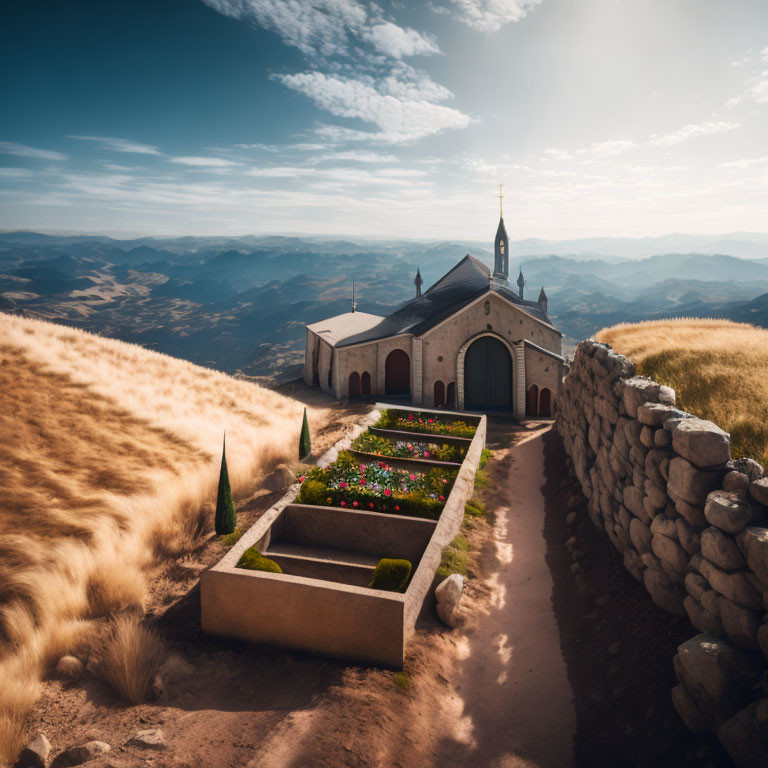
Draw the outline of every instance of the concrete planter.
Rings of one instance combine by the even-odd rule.
[[[485,444],[486,418],[482,416],[438,522],[411,517],[291,503],[298,489],[262,516],[219,563],[201,575],[202,629],[209,633],[328,655],[352,661],[402,668],[405,648],[424,600],[431,587],[444,548],[457,534],[463,521],[464,505],[473,493],[475,473]],[[409,586],[404,594],[367,588],[374,566],[381,557],[403,557],[411,561],[414,568]],[[244,550],[254,545],[281,565],[283,575],[235,568]]]

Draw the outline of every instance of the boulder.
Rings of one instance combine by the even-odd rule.
[[[701,708],[710,727],[716,727],[729,718],[738,710],[761,674],[760,665],[757,660],[739,649],[726,639],[704,634],[700,634],[680,645],[675,660],[675,669],[678,675],[696,701],[707,705]]]
[[[700,468],[716,467],[724,464],[730,460],[730,435],[712,422],[695,418],[682,419],[672,431],[672,447],[681,456]]]
[[[643,582],[653,601],[660,607],[670,613],[680,616],[685,614],[682,597],[675,590],[670,587],[670,583],[668,579],[662,572],[652,568],[647,568],[643,573]]]
[[[72,766],[80,765],[94,759],[107,752],[111,749],[110,745],[102,741],[94,740],[79,746],[72,747],[62,752],[56,757],[51,765],[51,768],[68,768]]]
[[[162,750],[167,748],[167,742],[163,731],[157,727],[153,729],[146,729],[138,731],[127,743],[126,745],[146,749]]]
[[[669,478],[667,486],[668,493],[675,501],[678,497],[693,505],[703,505],[707,499],[708,494],[718,486],[722,476],[721,471],[703,471],[695,467],[684,458],[677,456],[671,460],[669,470]]]
[[[457,618],[458,610],[464,586],[464,577],[458,574],[452,574],[442,581],[435,590],[435,595],[437,602],[437,613],[439,618],[447,625],[451,627],[455,627]]]
[[[695,598],[698,601],[703,593],[707,590],[708,586],[706,581],[699,573],[689,572],[685,578],[685,586],[689,594]]]
[[[758,635],[761,615],[745,607],[738,605],[721,595],[718,600],[721,620],[725,631],[735,644],[742,648],[753,650],[759,650]]]
[[[652,522],[650,528],[652,534],[657,535],[663,535],[673,539],[676,538],[677,529],[674,519],[669,518],[664,515],[657,515]]]
[[[713,564],[726,571],[734,571],[743,569],[745,565],[744,559],[736,543],[732,537],[724,533],[718,528],[711,526],[702,532],[700,538],[701,554]]]
[[[51,745],[44,733],[38,732],[35,736],[22,750],[16,764],[16,768],[46,768],[48,759],[51,749]]]
[[[768,527],[747,527],[737,538],[739,545],[746,556],[747,562],[754,573],[764,582],[768,583]]]
[[[723,625],[721,619],[708,611],[689,594],[684,600],[684,608],[692,625],[698,630],[706,634],[719,635],[723,634]]]
[[[637,412],[639,407],[647,402],[652,402],[657,401],[660,389],[660,385],[650,379],[639,376],[635,376],[623,381],[623,403],[628,416],[633,419],[637,418]]]
[[[738,494],[724,491],[714,491],[708,494],[704,510],[704,514],[708,522],[726,532],[734,534],[741,532],[752,520],[754,516],[754,509],[751,504]]]
[[[702,528],[708,525],[702,506],[693,505],[681,499],[674,500],[674,507],[676,512],[695,528]]]
[[[721,570],[705,558],[698,559],[695,566],[715,590],[729,599],[755,610],[761,610],[763,606],[761,594],[751,584],[746,578],[743,572],[729,573]]]
[[[630,539],[634,547],[641,555],[651,550],[651,533],[647,525],[637,518],[633,518],[630,522],[629,531]]]
[[[713,615],[719,617],[720,615],[719,596],[717,592],[711,589],[708,589],[702,593],[699,601],[703,608]]]
[[[624,488],[623,495],[623,501],[624,505],[631,513],[645,522],[650,524],[650,520],[643,506],[643,491],[634,485],[630,485]]]
[[[84,668],[83,663],[77,657],[70,655],[65,655],[60,658],[55,669],[56,676],[63,680],[72,681],[78,680],[82,675]]]
[[[764,506],[768,506],[768,477],[762,477],[762,478],[755,480],[750,483],[749,490],[751,497]]]
[[[743,458],[729,462],[729,467],[734,470],[743,473],[747,475],[750,481],[754,481],[761,478],[766,474],[761,464],[753,459],[747,458]]]
[[[666,562],[676,573],[681,574],[685,572],[688,566],[688,556],[676,541],[663,535],[653,535],[652,540],[652,551],[663,563]]]
[[[754,702],[735,714],[717,729],[717,737],[735,765],[741,768],[765,768],[768,751],[768,741],[756,725],[758,703]]]
[[[707,725],[693,698],[683,683],[679,683],[671,690],[671,696],[674,707],[689,730],[695,733],[705,733],[707,730]]]
[[[674,406],[657,403],[646,403],[638,407],[637,416],[637,420],[642,424],[653,427],[660,427],[670,418],[681,418],[685,416],[685,412],[678,410]]]
[[[741,494],[746,494],[749,490],[750,482],[749,477],[745,474],[735,470],[727,472],[723,480],[723,490]]]
[[[677,538],[683,548],[689,556],[694,554],[700,551],[700,535],[698,529],[692,526],[682,517],[677,517],[675,520],[677,534]]]
[[[654,433],[654,446],[658,448],[667,448],[671,446],[672,442],[671,433],[664,429],[657,429]]]
[[[659,402],[668,405],[674,406],[676,403],[676,393],[674,389],[663,384],[659,389],[658,398]]]
[[[642,444],[646,447],[651,449],[655,447],[654,436],[654,429],[649,426],[644,426],[641,432],[640,439]]]
[[[649,478],[645,480],[643,488],[645,493],[646,498],[654,510],[659,510],[664,508],[668,501],[665,489],[662,485],[652,479]]]

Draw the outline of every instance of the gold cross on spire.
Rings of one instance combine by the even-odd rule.
[[[502,189],[503,185],[499,183],[499,195],[498,195],[500,202],[500,218],[503,218],[502,205],[502,197],[503,199]]]

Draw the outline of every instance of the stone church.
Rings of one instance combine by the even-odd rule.
[[[371,395],[381,398],[410,400],[414,405],[473,411],[504,410],[519,418],[551,415],[564,373],[564,359],[561,354],[562,335],[547,316],[547,298],[542,286],[537,302],[524,299],[525,282],[521,271],[515,292],[508,283],[509,253],[507,232],[501,214],[494,245],[495,263],[493,274],[485,264],[468,254],[425,292],[421,292],[422,278],[417,269],[415,297],[386,317],[355,311],[354,300],[352,311],[306,326],[306,347],[303,374],[306,384],[318,386],[338,399]]]

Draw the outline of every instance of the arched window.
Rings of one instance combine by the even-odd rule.
[[[371,377],[369,372],[365,371],[361,377],[361,395],[371,395]]]
[[[450,382],[447,387],[446,398],[446,405],[450,408],[456,408],[456,382]]]
[[[359,373],[355,371],[350,374],[348,386],[350,398],[359,397],[361,393],[360,384],[360,378]]]
[[[407,353],[399,349],[395,349],[387,356],[385,364],[385,393],[396,395],[410,395],[410,359]]]
[[[434,397],[433,399],[434,403],[434,407],[440,407],[445,405],[445,388],[444,384],[441,380],[437,380],[434,384]]]
[[[526,406],[526,416],[531,417],[535,417],[539,415],[538,405],[539,397],[538,385],[532,384],[527,391]]]
[[[539,397],[539,415],[543,417],[551,417],[551,391],[547,388],[542,388]]]

